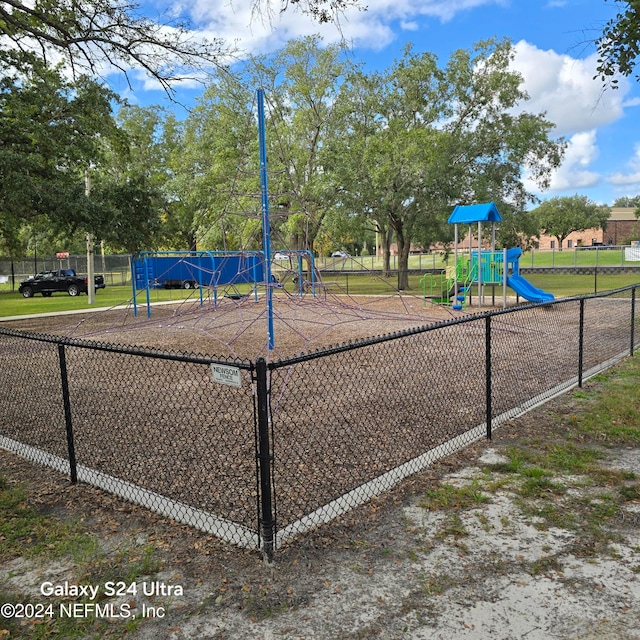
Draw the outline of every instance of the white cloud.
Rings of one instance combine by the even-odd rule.
[[[486,5],[506,5],[508,0],[377,0],[368,4],[366,12],[351,8],[340,17],[337,27],[333,24],[320,25],[302,13],[291,3],[283,14],[272,9],[280,4],[275,0],[257,2],[263,10],[259,13],[252,12],[253,0],[178,0],[172,7],[172,14],[189,16],[198,29],[229,41],[240,43],[244,50],[253,54],[269,52],[282,47],[288,40],[316,33],[320,34],[327,43],[335,42],[343,38],[357,46],[379,51],[395,40],[397,31],[416,31],[419,27],[418,18],[434,18],[444,23],[452,19],[458,13]]]
[[[549,189],[552,192],[577,191],[595,186],[602,181],[601,175],[590,168],[599,155],[598,147],[596,143],[596,131],[592,130],[575,134],[569,138],[562,166],[553,172]],[[527,189],[534,193],[540,193],[539,189],[534,182],[525,176],[524,182]]]
[[[640,188],[640,144],[635,145],[635,151],[634,155],[628,163],[629,172],[617,172],[611,175],[608,179],[611,184],[622,187],[634,187],[636,190]]]
[[[589,168],[599,155],[595,130],[574,134],[568,141],[568,145],[562,166],[553,175],[550,189],[554,191],[582,189],[594,186],[600,182],[601,176]]]
[[[535,113],[546,112],[548,120],[556,125],[555,134],[565,136],[580,132],[589,131],[622,118],[624,97],[628,90],[628,83],[623,81],[617,91],[604,91],[601,82],[593,79],[596,74],[597,55],[593,55],[581,60],[549,50],[544,51],[524,41],[519,41],[515,46],[516,57],[512,67],[523,76],[524,82],[523,86],[531,98],[524,106],[527,111]]]
[[[555,124],[554,135],[567,137],[568,145],[561,167],[553,173],[549,191],[573,193],[608,183],[616,185],[640,185],[640,150],[629,165],[629,172],[618,172],[605,179],[605,170],[598,165],[599,150],[597,136],[597,131],[623,118],[625,109],[638,105],[639,99],[626,97],[630,90],[629,82],[621,78],[618,90],[604,90],[600,81],[595,79],[597,59],[595,54],[584,59],[578,59],[550,50],[542,50],[522,40],[515,45],[515,60],[512,67],[523,76],[523,86],[531,98],[521,107],[531,113],[546,113],[547,119]],[[527,188],[536,194],[541,192],[530,180],[526,180]]]
[[[419,23],[415,21],[406,21],[402,20],[400,24],[400,28],[404,31],[417,31],[421,28],[420,27]]]

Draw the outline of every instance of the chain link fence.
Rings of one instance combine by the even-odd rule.
[[[491,433],[502,423],[563,392],[637,349],[640,319],[636,286],[609,293],[482,313],[391,335],[381,336],[275,362],[230,360],[149,350],[0,329],[0,360],[5,382],[0,387],[0,447],[69,474],[72,480],[87,482],[237,545],[261,549],[269,560],[278,546],[356,507],[440,459]]]
[[[5,371],[5,383],[0,388],[0,445],[34,461],[69,473],[72,479],[87,482],[173,518],[243,546],[258,546],[256,510],[257,501],[254,417],[251,371],[252,363],[220,361],[172,353],[157,352],[1,330],[0,361]],[[214,383],[211,365],[233,366],[239,373],[237,387]]]
[[[491,437],[492,429],[577,385],[622,358],[633,353],[638,343],[639,316],[636,286],[608,294],[570,299],[545,305],[531,305],[474,315],[420,329],[363,341],[335,349],[270,364],[270,402],[274,458],[272,471],[276,546],[338,516],[389,489],[403,479],[480,438]]]
[[[35,256],[29,259],[20,259],[12,260],[0,258],[0,277],[10,283],[12,289],[16,289],[20,281],[42,271],[62,269],[72,269],[78,274],[84,275],[88,273],[86,255],[70,255],[64,258],[58,258],[54,256]],[[94,257],[94,272],[104,277],[107,286],[131,284],[131,257],[127,255],[105,255],[98,252]]]

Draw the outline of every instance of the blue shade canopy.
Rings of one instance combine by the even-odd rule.
[[[454,209],[448,220],[448,224],[470,224],[478,222],[500,222],[502,219],[495,204],[491,203],[467,205],[457,205]]]

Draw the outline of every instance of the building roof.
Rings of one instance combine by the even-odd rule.
[[[495,204],[492,202],[489,203],[468,205],[456,205],[448,220],[448,224],[470,224],[478,222],[500,222],[502,219]]]
[[[635,214],[636,209],[632,207],[612,207],[611,210],[609,220],[612,221],[635,221],[638,219]]]

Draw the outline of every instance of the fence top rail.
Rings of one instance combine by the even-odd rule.
[[[56,336],[13,329],[0,328],[0,335],[42,342],[108,352],[152,358],[208,365],[212,364],[231,365],[241,369],[252,371],[254,367],[253,362],[234,358],[214,357],[185,353],[148,349],[138,347],[121,345],[104,342],[97,342],[62,336]]]
[[[512,308],[490,310],[471,314],[461,317],[403,330],[378,336],[351,341],[328,348],[321,348],[316,351],[302,354],[292,357],[270,362],[267,365],[270,370],[274,370],[303,362],[317,359],[332,355],[399,339],[410,336],[440,329],[444,327],[473,322],[495,316],[515,313],[538,307],[547,307],[589,299],[608,297],[640,288],[640,283],[613,290],[599,293],[582,295],[558,299],[551,302],[531,303],[522,304]]]
[[[436,330],[444,327],[478,321],[490,317],[519,312],[536,307],[549,307],[589,299],[609,297],[640,288],[640,283],[609,291],[558,299],[548,302],[523,304],[516,307],[483,311],[452,319],[381,335],[352,341],[337,345],[267,363],[268,368],[272,370],[345,352]],[[57,336],[14,329],[0,328],[0,335],[15,337],[22,339],[137,356],[209,365],[216,364],[232,366],[249,371],[255,371],[255,362],[232,357],[210,356],[158,350],[85,340],[63,336]]]

